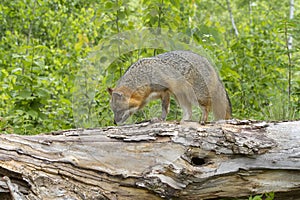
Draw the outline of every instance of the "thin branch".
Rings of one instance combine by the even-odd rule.
[[[30,46],[31,41],[32,29],[34,24],[34,17],[33,19],[33,20],[30,20],[28,29],[27,42],[27,46]],[[32,14],[33,18],[35,15],[35,13],[36,5],[37,1],[34,1],[34,4],[32,10]],[[25,66],[23,66],[22,69],[22,74],[25,74]],[[26,56],[28,53],[28,48],[26,51]],[[32,48],[34,49],[34,47],[32,44]],[[35,55],[31,56],[34,57],[34,56]],[[29,16],[28,17],[29,19]]]
[[[288,34],[288,26],[286,22],[285,26],[285,30],[286,44],[288,60],[288,112],[292,111],[291,110],[291,102],[292,84],[292,55],[291,51],[292,47],[292,39],[293,39],[291,34]],[[290,17],[289,15],[290,20],[293,19],[294,15],[294,0],[290,0]]]
[[[253,1],[249,0],[249,21],[250,33],[251,35],[253,31],[252,28],[252,2]]]
[[[115,19],[116,25],[118,36],[118,55],[120,58],[121,54],[120,41],[121,40],[120,37],[120,23],[119,25],[120,21],[119,23],[120,18],[119,20],[120,10],[119,2],[120,1],[116,0],[116,5],[118,8],[116,13],[116,17]],[[123,68],[121,64],[121,67],[119,69],[120,77],[122,76]]]
[[[292,63],[291,59],[291,55],[289,47],[288,29],[287,24],[287,22],[286,24],[285,22],[285,31],[286,45],[288,60],[288,108],[290,108],[291,100],[291,75],[292,77],[291,71],[291,67]]]
[[[290,17],[289,15],[290,20],[294,18],[294,8],[295,10],[294,5],[294,0],[290,0]],[[289,35],[288,42],[288,49],[291,50],[292,48],[292,42],[293,38],[292,35]]]
[[[225,10],[227,9],[225,8],[227,7],[223,6],[223,4],[216,0],[212,0],[215,2],[222,8]]]
[[[238,37],[239,33],[235,24],[234,17],[233,18],[232,10],[230,5],[230,1],[228,0],[226,0],[227,4],[227,8],[230,15],[231,22],[236,36]]]

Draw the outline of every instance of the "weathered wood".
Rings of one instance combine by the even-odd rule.
[[[0,198],[24,199],[146,199],[214,199],[232,197],[245,197],[256,194],[274,191],[277,198],[292,199],[300,199],[300,121],[291,122],[273,123],[242,121],[231,121],[227,123],[208,124],[204,126],[191,122],[179,125],[175,123],[159,123],[145,122],[141,124],[85,130],[71,130],[31,136],[11,135],[0,135],[0,175],[5,178],[0,180]]]

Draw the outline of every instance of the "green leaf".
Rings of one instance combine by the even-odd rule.
[[[171,4],[176,8],[178,8],[180,5],[180,0],[170,0]]]
[[[38,116],[38,112],[37,112],[34,110],[31,110],[27,111],[27,114],[33,118],[34,119],[36,119]]]
[[[273,200],[275,197],[275,193],[273,192],[268,193],[264,194],[266,195],[266,199],[264,200]]]
[[[49,90],[47,90],[43,88],[37,88],[37,90],[36,88],[34,92],[38,97],[43,98],[48,98],[50,94],[49,95]]]
[[[12,70],[11,73],[21,72],[22,70],[22,68],[16,68]]]
[[[26,89],[22,90],[18,93],[21,98],[26,99],[30,97],[31,97],[32,93],[30,90]]]
[[[262,196],[264,195],[257,195],[253,197],[252,196],[248,198],[250,199],[248,200],[262,200]]]
[[[7,77],[9,74],[7,70],[6,69],[2,69],[0,75],[0,76],[5,77]],[[2,76],[2,74],[3,74],[3,75]]]

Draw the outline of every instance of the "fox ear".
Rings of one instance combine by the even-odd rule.
[[[112,95],[113,89],[111,88],[107,88],[108,93],[111,95]]]
[[[113,98],[119,99],[123,98],[123,93],[119,92],[115,92],[112,94]]]
[[[114,92],[114,89],[112,88],[107,88],[108,93],[112,96],[116,98],[122,98],[123,97],[123,93],[118,92]]]

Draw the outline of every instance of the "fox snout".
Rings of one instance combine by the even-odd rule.
[[[114,113],[114,124],[117,125],[121,125],[129,118],[132,113],[131,114],[130,110],[126,109],[128,110],[115,110]]]
[[[121,125],[125,122],[127,118],[124,118],[121,114],[121,116],[116,113],[114,113],[114,124],[117,125]]]

